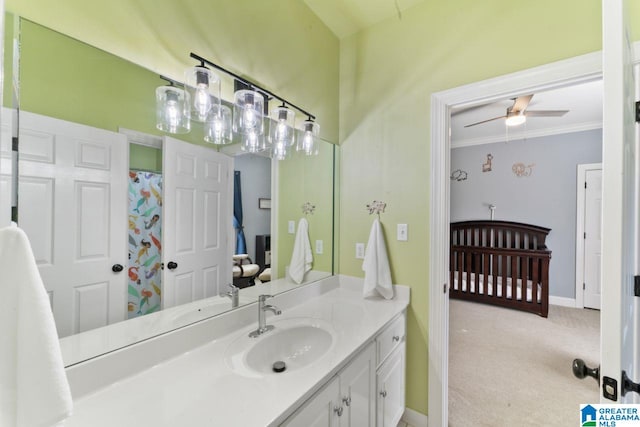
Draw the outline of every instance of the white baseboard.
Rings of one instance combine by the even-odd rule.
[[[576,302],[575,298],[570,298],[553,296],[549,296],[549,305],[553,305],[576,308]]]
[[[421,413],[405,407],[404,413],[401,420],[408,424],[412,427],[428,427],[428,420],[427,416]]]

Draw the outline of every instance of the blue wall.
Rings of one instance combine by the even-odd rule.
[[[546,245],[553,251],[550,267],[550,295],[560,297],[575,298],[575,269],[577,170],[577,164],[600,163],[602,159],[602,130],[593,130],[560,135],[453,149],[451,153],[451,171],[459,169],[467,172],[467,179],[463,181],[451,180],[451,221],[479,219],[489,219],[489,203],[496,206],[495,219],[529,223],[551,228]],[[512,171],[513,163],[534,164],[530,176],[518,177]],[[482,166],[490,152],[492,156],[492,172],[482,172]]]

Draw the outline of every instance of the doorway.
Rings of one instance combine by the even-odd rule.
[[[449,302],[447,290],[448,276],[448,257],[450,213],[449,209],[450,199],[449,178],[451,173],[449,136],[450,112],[453,107],[469,107],[510,97],[520,94],[543,91],[568,85],[592,81],[601,77],[601,57],[599,53],[594,53],[551,64],[502,77],[438,93],[432,95],[431,112],[432,137],[431,150],[431,193],[430,244],[431,250],[429,275],[430,283],[429,340],[429,420],[437,425],[445,425],[448,418],[448,362]]]

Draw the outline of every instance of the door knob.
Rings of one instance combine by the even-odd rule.
[[[169,262],[168,262],[167,266],[169,270],[173,270],[177,268],[178,266],[179,265],[175,262],[171,261]]]
[[[114,264],[112,267],[112,271],[115,273],[117,273],[121,272],[124,268],[121,264]]]
[[[572,370],[574,375],[579,379],[583,379],[588,376],[593,377],[600,385],[600,379],[599,366],[596,368],[590,368],[586,365],[582,359],[574,359],[572,365]]]

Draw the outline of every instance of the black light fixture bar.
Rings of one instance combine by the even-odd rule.
[[[184,88],[184,83],[180,82],[165,76],[161,75],[159,75],[159,78],[166,81],[172,86],[181,87],[179,88]]]
[[[294,108],[310,118],[310,119],[314,120],[315,116],[309,113],[303,109],[270,91],[265,89],[226,69],[196,54],[192,52],[190,53],[190,57],[217,69],[231,76],[235,79],[240,81],[246,85],[258,91],[263,93],[269,97],[277,99],[282,102]]]

